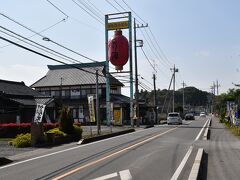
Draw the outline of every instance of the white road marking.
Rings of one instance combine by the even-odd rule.
[[[120,171],[119,174],[121,180],[132,180],[132,177],[130,172],[128,168],[127,170]],[[117,177],[118,175],[118,173],[116,172],[111,174],[105,175],[91,180],[105,180],[113,178],[113,177]]]
[[[187,161],[189,157],[190,156],[193,149],[193,146],[190,146],[189,150],[188,150],[180,164],[175,172],[171,178],[171,180],[177,180],[179,176]]]
[[[129,170],[124,170],[119,172],[121,180],[132,180],[132,177]]]
[[[91,180],[102,180],[111,179],[109,178],[117,177],[118,176],[117,172],[114,173],[106,175],[93,179]]]
[[[105,139],[98,141],[87,144],[82,145],[80,146],[74,147],[67,149],[62,150],[47,154],[40,156],[39,156],[25,160],[18,162],[7,165],[0,167],[0,170],[3,169],[14,166],[20,164],[35,160],[51,156],[65,152],[76,149],[83,147],[88,146],[99,143],[109,140],[121,137],[126,136],[130,134],[134,134],[145,130],[146,131],[151,130],[149,129],[142,129],[144,130],[139,130],[135,132],[125,134],[117,136],[110,138]]]
[[[203,131],[207,124],[209,120],[209,118],[205,123],[198,135],[195,139],[196,142],[200,137]]]
[[[177,169],[171,178],[171,180],[177,180],[185,165],[192,152],[193,148],[193,146],[191,145],[184,157],[181,162]],[[209,120],[209,118],[205,123],[201,130],[195,139],[194,142],[198,140],[199,139],[201,135]]]

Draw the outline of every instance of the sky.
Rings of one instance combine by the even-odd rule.
[[[152,77],[154,71],[148,60],[155,65],[157,73],[156,85],[157,89],[167,89],[171,78],[172,73],[170,69],[175,65],[180,70],[176,74],[176,89],[182,88],[183,81],[189,86],[193,86],[199,89],[210,92],[210,88],[217,79],[220,85],[219,90],[220,93],[227,92],[229,88],[234,88],[233,83],[240,84],[240,64],[239,60],[240,56],[240,24],[238,20],[240,13],[239,9],[240,1],[236,0],[152,0],[145,1],[141,0],[136,1],[132,0],[50,0],[35,1],[27,0],[20,1],[14,0],[0,1],[0,36],[8,39],[41,52],[43,51],[35,48],[6,34],[7,31],[2,29],[2,27],[28,38],[38,43],[84,63],[90,61],[51,42],[42,40],[43,36],[68,48],[97,61],[103,61],[106,59],[105,54],[105,36],[104,15],[109,14],[127,11],[132,11],[133,17],[137,19],[138,24],[149,25],[145,28],[137,29],[137,39],[143,40],[143,51],[137,47],[138,59],[138,72],[141,85],[148,90],[153,88],[153,81]],[[0,79],[15,81],[24,81],[29,86],[38,80],[48,72],[47,65],[52,65],[57,63],[48,59],[32,53],[8,43],[0,39]],[[122,91],[124,95],[129,95],[129,85],[127,82]],[[93,17],[89,15],[90,11],[86,8],[86,4],[97,15]],[[129,71],[129,64],[124,65],[124,71]],[[30,31],[16,23],[20,23],[33,31]],[[123,34],[128,38],[128,32],[124,29]],[[57,59],[71,63],[55,56],[51,56]],[[109,34],[109,39],[113,36],[112,30]],[[113,68],[109,69],[113,72]],[[128,77],[120,77],[123,79]],[[146,56],[142,53],[145,52]]]

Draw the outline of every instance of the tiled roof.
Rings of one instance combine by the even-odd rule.
[[[0,92],[4,94],[11,95],[15,95],[32,96],[36,96],[40,95],[39,92],[35,91],[24,84],[24,82],[16,82],[12,81],[0,80]]]
[[[8,98],[11,100],[20,104],[27,106],[35,106],[36,104],[35,100],[33,99],[26,99],[12,98]]]
[[[106,82],[103,72],[104,68],[104,62],[99,62],[97,63],[84,63],[80,64],[62,65],[54,65],[48,66],[49,70],[45,76],[30,86],[34,88],[41,87],[49,87],[60,86],[62,83],[62,86],[66,86],[85,85],[91,85],[96,83],[96,78],[95,73],[97,68],[99,71],[99,84],[105,84]],[[123,85],[120,81],[115,78],[111,76],[110,79],[110,84],[119,85],[119,86],[123,86]],[[85,71],[93,72],[89,73]]]

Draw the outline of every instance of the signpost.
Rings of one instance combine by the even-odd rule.
[[[131,12],[122,12],[118,13],[110,14],[105,15],[105,38],[106,58],[105,70],[106,74],[106,114],[107,124],[110,125],[111,118],[111,114],[110,97],[110,83],[109,76],[110,78],[109,72],[109,68],[108,49],[108,42],[109,40],[108,35],[109,31],[113,30],[128,29],[129,34],[128,32],[129,37],[128,38],[129,44],[128,48],[129,60],[129,65],[130,85],[130,117],[132,127],[133,125],[133,74],[132,55],[132,17]],[[116,21],[121,19],[122,20],[124,19],[124,21],[117,21],[119,22]]]

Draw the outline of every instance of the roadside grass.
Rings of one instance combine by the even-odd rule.
[[[230,132],[239,138],[240,138],[240,127],[236,127],[235,125],[232,125],[225,121],[224,123],[225,127],[227,127],[230,131]]]

